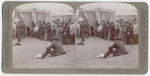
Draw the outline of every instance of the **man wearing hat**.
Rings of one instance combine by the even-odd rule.
[[[81,38],[81,42],[80,42],[76,45],[84,45],[84,43],[83,43],[85,40],[85,30],[86,32],[85,27],[86,27],[85,20],[83,20],[82,22],[81,20],[80,27],[80,32]]]
[[[86,32],[85,28],[86,24],[85,25],[85,21],[84,19],[80,25],[80,29],[81,39],[82,42],[85,41],[85,30]]]
[[[21,36],[22,28],[21,21],[19,19],[15,21],[16,25],[16,29],[17,39],[17,43],[13,45],[22,45],[20,44],[21,40]]]
[[[89,25],[88,20],[85,20],[85,37],[87,38],[89,36],[89,32],[90,24]]]
[[[124,42],[122,42],[120,37],[115,37],[114,40],[115,38],[115,43],[109,47],[107,52],[105,54],[103,58],[107,58],[110,54],[114,54],[112,55],[117,56],[128,54],[128,53],[123,43]],[[116,48],[115,49],[115,50],[112,49]]]
[[[98,36],[97,29],[100,25],[99,26],[98,20],[96,20],[94,26],[94,35],[97,36]]]
[[[63,48],[61,43],[57,37],[55,35],[52,39],[51,37],[52,43],[51,45],[47,47],[45,52],[42,56],[41,59],[43,59],[47,56],[45,55],[51,54],[51,56],[55,56],[62,55],[66,54],[65,50]],[[51,50],[52,49],[54,50]]]

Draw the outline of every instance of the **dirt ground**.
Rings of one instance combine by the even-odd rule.
[[[77,45],[76,52],[77,50],[77,60],[78,64],[77,67],[80,68],[137,68],[138,66],[138,45],[127,45],[125,46],[129,53],[130,54],[120,56],[112,57],[112,56],[111,54],[108,58],[104,59],[98,59],[97,56],[102,53],[106,53],[108,49],[107,49],[109,44],[115,43],[112,41],[106,40],[96,37],[91,37],[85,40],[85,45],[81,46],[83,45]],[[77,40],[78,43],[81,40]]]
[[[43,54],[45,52],[47,44],[52,43],[49,41],[43,41],[39,39],[33,38],[29,38],[31,37],[23,39],[22,38],[22,43],[21,41],[22,46],[13,46],[13,67],[16,68],[23,68],[21,69],[26,68],[71,68],[75,67],[76,63],[75,62],[75,45],[67,45],[67,46],[65,45],[63,46],[64,48],[67,52],[67,54],[65,55],[63,55],[55,57],[50,57],[50,55],[47,55],[45,59],[35,59],[34,56],[36,56],[38,54]],[[14,40],[14,44],[16,41],[17,40]],[[69,53],[68,51],[69,49]]]
[[[19,68],[23,69],[30,68],[137,68],[138,66],[138,45],[126,45],[126,49],[128,50],[130,54],[116,57],[112,57],[110,56],[106,59],[98,59],[97,56],[98,55],[101,53],[105,53],[107,50],[108,44],[112,44],[113,42],[114,41],[104,40],[100,38],[94,37],[87,38],[85,42],[85,45],[76,45],[78,46],[72,45],[63,45],[64,49],[68,52],[66,53],[68,54],[55,57],[52,57],[48,56],[44,59],[35,59],[34,56],[40,53],[44,53],[45,49],[47,44],[51,42],[47,41],[42,41],[42,40],[30,37],[26,38],[21,40],[23,41],[21,42],[22,46],[13,46],[13,68]],[[13,40],[13,45],[16,41],[17,40]],[[80,40],[77,39],[76,42],[78,43]]]

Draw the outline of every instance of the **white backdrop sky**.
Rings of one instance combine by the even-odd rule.
[[[88,3],[90,4],[85,4],[79,7],[81,8],[90,9],[97,8],[101,7],[99,8],[108,9],[115,10],[116,11],[115,14],[118,15],[127,15],[136,14],[137,16],[137,9],[132,5],[124,3]]]
[[[72,7],[71,7],[68,5],[60,3],[28,3],[26,4],[21,5],[17,7],[16,8],[16,9],[25,10],[29,10],[35,8],[39,9],[42,10],[40,9],[45,10],[73,10]]]

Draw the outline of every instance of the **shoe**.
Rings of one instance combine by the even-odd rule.
[[[14,44],[12,45],[18,45],[18,43]]]
[[[76,45],[86,45],[82,42],[81,42]]]
[[[21,46],[20,42],[18,45]]]
[[[42,57],[38,58],[36,59],[45,59]]]
[[[65,52],[61,55],[64,55],[68,53]]]
[[[103,58],[99,58],[102,59],[107,59],[105,57],[101,57]]]

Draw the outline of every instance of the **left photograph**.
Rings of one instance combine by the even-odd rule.
[[[13,64],[13,68],[19,69],[23,69],[42,68],[75,68],[76,64],[75,59],[75,49],[76,51],[75,42],[75,29],[76,31],[75,24],[75,13],[72,8],[68,5],[60,3],[27,3],[29,4],[24,4],[17,6],[14,10],[12,14],[12,32],[13,38],[12,42]]]

